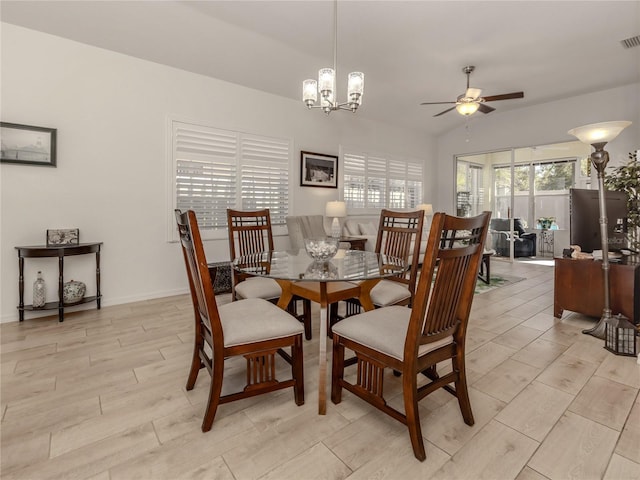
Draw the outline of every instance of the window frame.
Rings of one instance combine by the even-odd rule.
[[[420,159],[378,152],[372,152],[352,147],[340,146],[339,153],[342,163],[342,186],[340,194],[348,209],[357,214],[364,214],[377,213],[384,208],[399,210],[415,210],[424,200],[425,185],[424,176],[424,162]],[[362,206],[352,205],[353,200],[346,195],[348,185],[347,176],[362,179],[357,183],[363,187],[361,198],[355,202],[364,204]],[[399,181],[404,183],[403,201],[404,207],[391,206],[391,197],[398,192],[397,187],[393,184]],[[356,167],[347,165],[347,159],[350,155],[362,159],[362,165],[356,171]],[[369,186],[381,186],[374,191],[370,191]],[[384,197],[380,203],[380,196],[384,190]],[[417,203],[413,206],[407,206],[412,201]],[[400,165],[404,173],[400,173]],[[419,169],[419,175],[414,172]]]
[[[293,148],[294,144],[292,138],[276,137],[257,133],[226,129],[211,125],[207,122],[172,115],[167,117],[166,128],[166,168],[167,184],[167,241],[171,243],[179,241],[179,237],[176,226],[174,211],[177,207],[177,173],[178,157],[176,153],[176,138],[174,134],[174,128],[176,124],[191,125],[200,129],[207,129],[211,131],[236,137],[235,150],[236,183],[235,194],[235,202],[228,208],[243,209],[243,185],[243,168],[247,163],[242,154],[247,144],[242,142],[268,141],[280,142],[286,150],[286,166],[282,169],[286,175],[286,197],[280,223],[272,215],[272,228],[274,237],[287,235],[286,222],[286,216],[290,214],[289,209],[294,202],[293,193],[294,192],[292,175],[293,167]],[[228,240],[228,233],[225,220],[225,227],[211,228],[201,228],[200,230],[203,241],[212,240]]]

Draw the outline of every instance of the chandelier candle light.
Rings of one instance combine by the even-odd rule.
[[[334,49],[333,68],[323,68],[319,70],[318,81],[311,79],[304,80],[303,85],[303,101],[309,109],[316,108],[321,108],[327,115],[336,110],[348,110],[355,112],[361,104],[364,87],[364,74],[361,72],[353,72],[348,75],[348,98],[346,102],[342,103],[338,103],[337,99],[336,84],[337,60],[337,0],[334,0]],[[318,101],[318,92],[320,95],[320,105],[315,105]]]
[[[609,154],[604,149],[605,145],[616,138],[624,128],[630,125],[631,121],[612,121],[586,125],[569,130],[568,134],[575,136],[578,140],[593,147],[595,151],[591,153],[591,162],[597,171],[599,194],[600,228],[602,255],[602,263],[604,294],[603,314],[596,326],[582,332],[604,340],[607,320],[611,319],[609,277],[608,231],[604,178],[606,166],[609,160]]]

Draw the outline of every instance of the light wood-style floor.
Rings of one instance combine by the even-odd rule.
[[[593,325],[594,320],[566,312],[561,321],[552,316],[553,267],[492,262],[492,273],[525,277],[525,280],[476,296],[469,328],[467,365],[476,424],[470,428],[463,423],[456,400],[446,392],[437,392],[421,401],[421,415],[428,459],[422,463],[414,459],[406,428],[344,391],[341,405],[328,404],[328,415],[317,416],[317,387],[318,315],[316,310],[314,340],[305,343],[305,406],[296,407],[290,390],[220,406],[211,432],[203,434],[200,428],[209,381],[205,370],[191,393],[184,390],[192,346],[192,308],[187,295],[68,314],[62,325],[53,317],[1,325],[1,479],[237,479],[513,479],[640,479],[640,367],[634,358],[616,356],[603,349],[603,341],[581,334],[582,329]],[[394,405],[399,404],[401,380],[387,373],[385,388]],[[242,383],[242,363],[230,364],[229,385]]]

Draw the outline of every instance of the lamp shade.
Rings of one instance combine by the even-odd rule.
[[[586,125],[574,128],[568,131],[568,134],[575,136],[580,141],[587,144],[604,143],[608,143],[617,137],[623,129],[630,125],[633,122],[627,121],[611,121]]]
[[[312,79],[308,79],[303,82],[303,101],[312,105],[317,102],[317,81]]]
[[[334,217],[332,218],[341,217],[346,217],[346,206],[345,202],[341,201],[329,201],[326,205],[326,209],[325,213],[327,217]]]
[[[461,114],[467,116],[471,115],[477,111],[479,107],[479,103],[475,102],[461,102],[463,103],[458,103],[456,106],[456,110]]]
[[[416,207],[420,210],[424,210],[426,216],[432,216],[433,214],[433,209],[432,204],[420,204]]]

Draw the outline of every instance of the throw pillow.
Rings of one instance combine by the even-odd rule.
[[[357,225],[359,225],[360,233],[362,235],[373,236],[377,235],[377,226],[372,223],[368,223],[364,224],[361,223]]]

